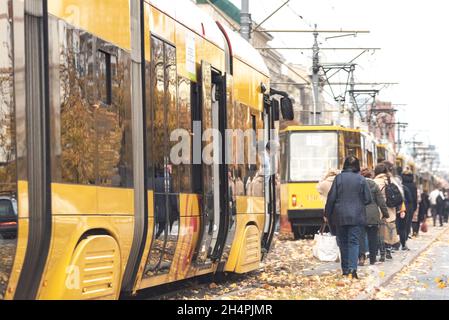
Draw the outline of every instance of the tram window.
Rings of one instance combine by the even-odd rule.
[[[56,173],[55,177],[65,183],[90,184],[117,187],[132,187],[133,181],[131,122],[130,55],[126,52],[86,33],[61,22],[57,24],[59,39],[51,39],[50,50],[56,50],[59,54],[59,68],[55,68],[51,74],[59,83],[60,89],[59,104],[53,103],[53,110],[61,108],[55,112],[52,117],[55,122],[60,121],[60,136],[53,138],[61,145],[60,152],[55,147],[53,152],[58,152],[55,157],[61,159],[53,164]]]
[[[58,39],[50,38],[50,49],[59,52],[59,68],[53,68],[54,72],[51,77],[59,77],[60,97],[59,105],[53,106],[53,110],[59,109],[52,118],[60,123],[60,136],[54,138],[60,139],[61,153],[56,155],[60,160],[60,167],[54,169],[61,172],[61,179],[63,183],[96,184],[96,152],[95,107],[95,93],[94,54],[92,49],[95,44],[95,38],[91,35],[73,28],[61,22],[58,26]],[[60,75],[55,75],[58,70]]]
[[[107,105],[112,104],[112,75],[111,66],[113,62],[116,66],[116,58],[112,56],[108,53],[100,50],[97,52],[98,64],[98,72],[97,76],[99,81],[98,91],[99,95],[99,100],[103,103]]]
[[[168,152],[166,156],[169,157],[171,148],[177,143],[169,140],[171,133],[179,128],[178,118],[179,120],[177,97],[177,78],[176,55],[176,49],[172,46],[164,43],[165,59],[166,87],[165,92],[167,108],[166,112],[167,118],[167,136]],[[178,193],[180,189],[180,166],[172,164],[170,159],[167,161],[172,165],[168,172],[172,182],[172,192]]]
[[[106,77],[108,82],[108,98],[110,103],[97,108],[95,113],[97,137],[98,163],[98,182],[100,185],[116,187],[130,187],[133,185],[131,120],[130,63],[131,65],[129,54],[124,51],[117,48],[110,48],[114,51],[114,55],[110,54],[106,54]],[[103,64],[101,61],[97,66],[101,71]]]
[[[179,165],[180,173],[180,191],[188,193],[192,192],[192,178],[191,174],[192,168],[191,164],[192,162],[192,149],[191,151],[192,144],[191,142],[192,126],[191,93],[191,81],[185,78],[181,77],[178,80],[178,100],[179,122],[179,128],[185,130],[185,133],[189,135],[182,138],[188,140],[188,154],[182,154],[182,164]]]
[[[191,82],[190,90],[191,94],[191,111],[192,129],[193,127],[193,122],[197,122],[201,121],[201,108],[199,94],[199,87],[197,83]],[[191,152],[192,156],[192,191],[195,193],[202,193],[202,170],[201,164],[193,163],[193,143],[192,146]]]
[[[333,132],[295,132],[290,135],[289,164],[289,180],[296,182],[318,181],[331,169],[337,168],[338,162],[337,133]]]

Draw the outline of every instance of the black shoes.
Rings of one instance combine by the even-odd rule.
[[[365,254],[361,254],[363,255],[360,255],[358,265],[360,266],[364,266],[365,264],[366,258]]]
[[[406,246],[402,246],[402,250],[405,251],[409,251],[410,249],[405,245]]]
[[[387,251],[386,254],[386,259],[390,259],[389,260],[393,259],[392,254],[391,256],[391,251]]]
[[[385,254],[384,254],[380,256],[380,260],[378,261],[382,262],[385,262]]]
[[[357,271],[355,270],[350,270],[349,273],[349,277],[352,279],[359,279],[357,273]]]

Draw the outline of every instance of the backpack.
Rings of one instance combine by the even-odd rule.
[[[388,178],[388,182],[385,186],[385,191],[386,203],[387,207],[391,208],[395,208],[399,206],[403,203],[403,198],[401,193],[397,185],[393,183],[391,183],[390,178]]]

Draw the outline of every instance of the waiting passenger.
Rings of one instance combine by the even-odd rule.
[[[382,192],[374,180],[372,180],[373,176],[372,170],[368,168],[362,168],[361,175],[365,177],[371,192],[371,194],[373,201],[366,206],[366,216],[367,222],[365,230],[368,240],[369,254],[370,264],[372,265],[376,263],[376,256],[378,251],[379,235],[379,226],[381,223],[389,218],[388,210],[383,193]],[[366,252],[364,239],[361,239],[361,248],[360,252],[362,253]]]
[[[335,178],[340,172],[339,170],[335,169],[330,169],[325,176],[317,185],[317,190],[319,193],[323,201],[326,202],[328,194],[332,186],[333,182]]]
[[[328,196],[325,208],[325,220],[329,220],[330,224],[336,226],[336,232],[341,254],[341,264],[343,275],[358,279],[357,273],[357,269],[359,249],[359,242],[361,227],[366,225],[366,207],[372,200],[370,190],[365,178],[360,175],[360,164],[358,159],[353,156],[348,156],[345,161],[342,173],[336,176]]]
[[[389,207],[387,202],[389,217],[385,222],[385,224],[380,224],[380,239],[384,239],[380,243],[380,252],[381,256],[380,260],[381,262],[385,261],[385,258],[392,259],[392,246],[398,242],[399,238],[397,233],[396,224],[396,219],[397,207]],[[376,166],[375,171],[375,176],[374,180],[379,187],[387,201],[386,190],[387,186],[391,183],[395,184],[397,188],[401,190],[400,186],[397,183],[396,179],[393,179],[390,171],[391,167],[384,162],[382,162]],[[402,215],[405,217],[405,210]]]

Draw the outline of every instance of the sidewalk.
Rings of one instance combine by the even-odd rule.
[[[397,251],[393,253],[393,260],[387,261],[383,264],[361,268],[372,281],[368,281],[369,284],[365,291],[356,298],[358,300],[365,300],[372,299],[372,297],[376,292],[376,288],[383,287],[387,285],[392,280],[395,275],[401,271],[404,267],[408,266],[430,247],[432,243],[442,235],[449,232],[449,226],[445,225],[444,227],[438,227],[429,226],[429,231],[426,233],[420,233],[419,238],[414,238],[408,241],[407,244],[411,251]]]
[[[363,300],[370,299],[372,295],[376,292],[376,288],[387,285],[390,280],[407,265],[409,265],[437,239],[442,233],[449,233],[449,224],[442,227],[434,227],[429,225],[429,230],[426,234],[420,232],[419,236],[408,241],[407,244],[411,251],[403,251],[401,250],[393,252],[393,260],[388,260],[384,263],[372,266],[367,262],[365,266],[359,268],[358,274],[362,280],[366,282],[366,289],[354,299],[359,300]],[[332,263],[324,263],[312,264],[304,268],[303,272],[304,276],[318,276],[336,273],[340,273],[340,262],[334,262]]]

